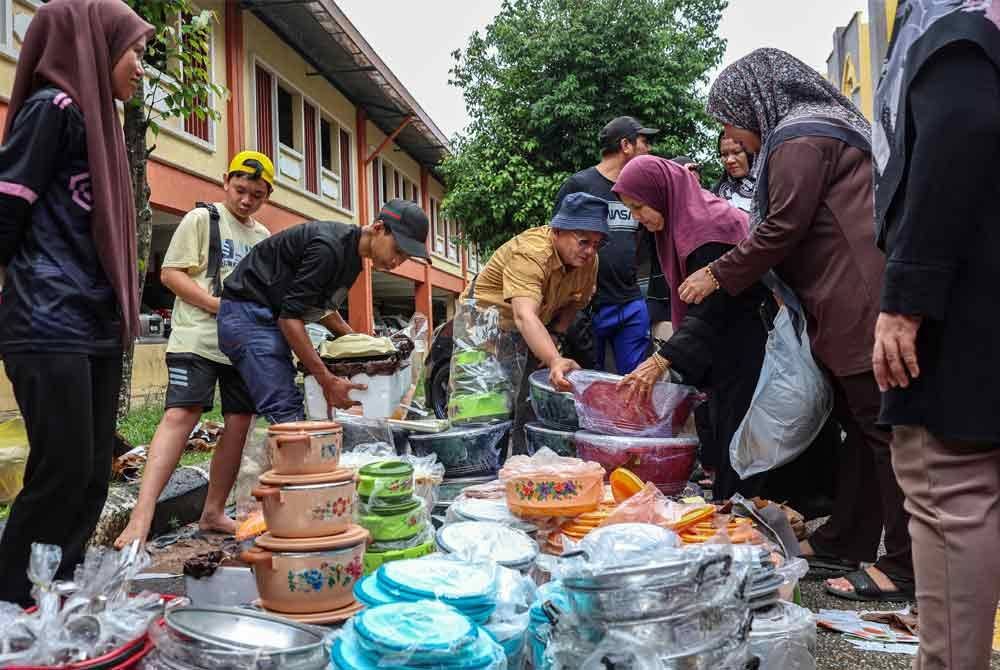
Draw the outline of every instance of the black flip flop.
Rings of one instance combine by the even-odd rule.
[[[841,591],[826,585],[825,589],[827,593],[836,597],[856,602],[910,602],[915,600],[914,580],[888,576],[896,586],[896,590],[890,591],[883,591],[864,568],[849,573],[843,576],[852,587],[853,591]]]
[[[813,578],[821,578],[825,579],[842,577],[859,569],[861,563],[853,560],[825,554],[814,554],[816,555],[805,557],[809,566],[809,576]]]

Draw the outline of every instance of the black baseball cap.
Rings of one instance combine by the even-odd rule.
[[[430,264],[431,260],[427,250],[427,241],[429,226],[428,218],[422,209],[414,202],[401,199],[394,199],[389,201],[384,205],[375,220],[382,222],[393,236],[399,249],[411,258],[420,258]]]
[[[645,127],[632,116],[622,116],[614,119],[604,126],[599,135],[599,143],[603,151],[617,150],[621,139],[633,139],[640,135],[649,137],[659,133],[659,129]]]

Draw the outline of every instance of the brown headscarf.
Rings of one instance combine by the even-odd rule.
[[[125,51],[141,37],[152,37],[154,29],[121,0],[52,0],[40,8],[33,19],[21,48],[6,121],[5,136],[10,132],[18,112],[27,99],[40,88],[50,85],[57,87],[70,96],[83,112],[93,199],[92,234],[104,271],[113,287],[122,313],[122,344],[128,347],[138,331],[139,300],[134,200],[123,132],[112,90],[112,70]]]

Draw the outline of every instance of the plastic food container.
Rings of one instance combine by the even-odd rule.
[[[588,463],[576,458],[561,457],[546,449],[530,457],[516,456],[510,458],[500,474],[500,478],[504,483],[508,508],[519,516],[574,516],[597,509],[604,496],[603,479],[606,471],[598,463]]]
[[[422,532],[426,526],[427,516],[424,500],[416,498],[398,504],[388,505],[368,506],[360,504],[359,523],[370,531],[374,540],[378,542],[403,540],[411,538]]]
[[[507,421],[503,423],[455,428],[438,434],[411,435],[409,439],[413,454],[419,456],[436,455],[438,460],[445,468],[445,478],[462,478],[483,477],[493,475],[497,472],[501,459],[501,452],[505,447],[512,423]]]
[[[253,567],[262,606],[266,609],[288,614],[308,614],[334,611],[349,606],[354,602],[353,587],[363,574],[363,556],[371,534],[363,528],[351,525],[343,534],[321,540],[283,540],[265,534],[256,540],[257,546],[243,553],[241,558]]]
[[[269,486],[265,485],[254,488],[251,494],[261,502],[267,528],[274,537],[301,538],[327,536],[343,532],[352,522],[355,504],[355,485],[352,471],[341,469],[331,474],[328,482],[297,485]]]
[[[583,459],[600,463],[610,472],[623,466],[644,481],[652,481],[665,495],[675,495],[683,491],[693,471],[699,444],[698,437],[662,438],[648,438],[601,435],[592,432],[580,431],[575,436],[578,456]]]
[[[419,558],[435,552],[436,544],[434,540],[430,540],[409,548],[380,551],[376,550],[374,544],[364,555],[364,571],[366,575],[372,574],[383,564],[394,561]]]
[[[531,404],[539,420],[546,426],[557,430],[570,431],[575,431],[579,429],[579,422],[573,393],[557,391],[549,382],[549,370],[543,369],[533,373],[529,377],[529,391]]]
[[[273,425],[268,430],[268,445],[272,463],[273,473],[281,475],[295,475],[316,474],[334,471],[338,468],[343,441],[343,430],[338,422],[305,421]]]
[[[561,456],[573,457],[577,456],[574,433],[569,431],[551,428],[539,422],[533,422],[525,425],[526,442],[528,454],[532,455],[545,446]]]
[[[585,430],[608,435],[618,435],[642,437],[673,437],[683,434],[685,425],[703,396],[694,387],[666,382],[656,382],[650,395],[645,401],[627,402],[627,394],[617,387],[624,377],[606,373],[583,370],[571,372],[568,378],[572,385],[580,426]]]
[[[413,467],[408,464],[398,461],[383,461],[362,467],[359,472],[358,493],[362,499],[371,503],[373,498],[386,503],[403,502],[412,496],[414,487],[414,474]]]

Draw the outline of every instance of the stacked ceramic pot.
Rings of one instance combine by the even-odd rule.
[[[364,571],[367,575],[386,562],[423,556],[434,551],[434,538],[429,526],[429,515],[425,501],[414,493],[414,471],[412,465],[399,461],[381,461],[362,467],[359,472],[358,482],[359,504],[358,522],[370,533],[373,540],[364,557]]]
[[[256,546],[243,554],[243,559],[253,567],[262,608],[300,622],[322,624],[343,621],[361,608],[353,596],[353,587],[363,574],[363,557],[371,536],[366,529],[353,523],[357,498],[354,472],[339,466],[343,435],[341,426],[335,422],[297,422],[271,426],[267,439],[273,469],[263,474],[253,494],[261,503],[268,531],[255,540]]]
[[[708,547],[680,548],[676,536],[660,527],[644,524],[617,524],[594,532],[582,541],[580,554],[563,575],[562,582],[568,608],[552,616],[550,651],[563,667],[579,667],[585,658],[607,656],[615,668],[629,669],[643,667],[648,658],[658,658],[660,667],[671,670],[686,669],[743,670],[751,660],[748,638],[752,617],[744,593],[748,573],[727,551]]]

